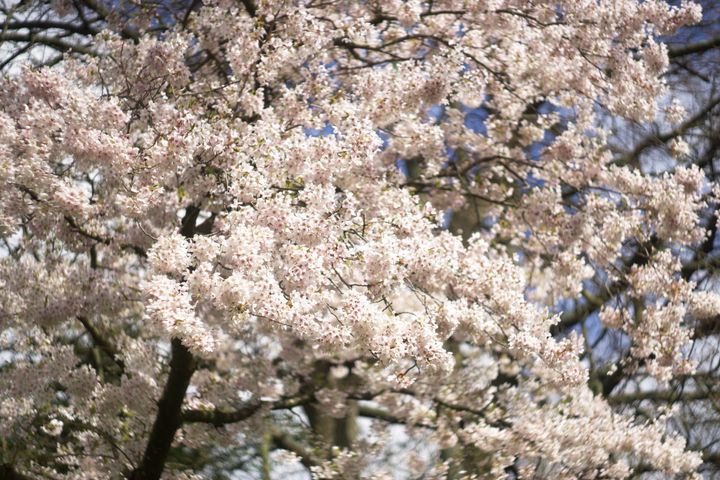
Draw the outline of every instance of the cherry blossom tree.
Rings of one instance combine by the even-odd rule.
[[[716,283],[718,104],[714,72],[707,56],[718,45],[697,3],[654,0],[216,1],[108,2],[101,0],[37,0],[3,5],[0,97],[0,325],[4,363],[0,368],[0,477],[15,479],[375,478],[549,478],[699,478],[720,464],[716,441],[719,296]]]

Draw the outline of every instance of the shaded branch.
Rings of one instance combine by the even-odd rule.
[[[96,13],[105,20],[107,21],[108,17],[112,14],[112,10],[104,4],[102,0],[80,0],[80,3]],[[119,32],[126,38],[131,39],[137,42],[141,35],[136,31],[126,26],[124,26]]]
[[[47,46],[62,52],[72,52],[85,55],[94,55],[93,50],[86,46],[65,41],[61,38],[44,35],[40,35],[32,33],[25,34],[14,32],[0,32],[0,42],[25,42],[34,44]]]
[[[64,218],[72,230],[81,235],[87,238],[102,244],[110,246],[113,242],[110,238],[105,238],[87,231],[80,226],[72,217],[65,215]],[[120,248],[126,250],[131,250],[141,257],[147,257],[147,253],[143,248],[136,245],[128,244],[120,244]]]
[[[181,416],[182,422],[191,423],[206,423],[218,426],[239,422],[248,419],[263,408],[269,406],[271,410],[281,410],[288,409],[305,404],[313,398],[309,395],[299,397],[279,400],[275,402],[266,402],[260,401],[242,407],[236,410],[227,411],[218,409],[209,410],[193,409],[184,411]]]
[[[264,405],[261,401],[259,403],[248,405],[239,409],[230,411],[225,411],[216,409],[212,410],[201,410],[197,409],[184,411],[181,415],[181,421],[185,423],[206,423],[218,426],[239,422],[247,419],[251,417],[261,409]]]
[[[195,360],[190,352],[178,338],[172,338],[170,369],[168,379],[158,404],[158,410],[141,463],[130,475],[130,480],[157,480],[161,477],[175,434],[181,423],[181,409],[189,383],[195,369]]]
[[[308,469],[315,466],[319,466],[320,462],[314,457],[314,455],[307,451],[302,444],[285,432],[275,431],[272,436],[273,444],[278,448],[289,451],[296,454],[300,459],[301,463]]]
[[[413,422],[408,419],[398,416],[380,408],[365,406],[362,405],[358,407],[358,416],[384,421],[388,423],[398,424],[435,430],[437,428],[432,425],[424,424],[417,422]]]
[[[120,358],[117,350],[99,331],[90,321],[88,318],[81,315],[75,316],[78,320],[88,332],[96,345],[107,355],[109,356],[120,369],[122,373],[125,367],[124,363]]]
[[[98,33],[98,29],[92,27],[88,24],[78,25],[72,23],[59,21],[41,20],[19,20],[15,21],[9,21],[2,24],[2,28],[6,30],[14,30],[27,29],[31,30],[38,29],[56,29],[82,35],[92,35]]]
[[[670,390],[654,390],[650,391],[645,391],[629,393],[624,393],[612,396],[606,399],[610,405],[619,405],[646,400],[661,403],[668,403],[680,401],[684,402],[708,400],[708,393],[703,391],[682,392]]]
[[[668,51],[668,57],[671,59],[675,59],[683,56],[695,54],[701,54],[720,46],[720,36],[712,38],[692,44],[688,44],[678,47],[670,48]]]
[[[241,0],[241,1],[249,15],[252,17],[256,17],[257,13],[257,7],[255,4],[254,0]]]
[[[615,165],[626,165],[637,161],[638,157],[647,149],[656,145],[661,145],[677,137],[681,136],[700,122],[720,103],[720,96],[711,100],[702,108],[684,122],[679,125],[674,129],[666,133],[649,135],[637,144],[633,150],[623,155],[613,162]]]
[[[27,476],[16,471],[12,465],[6,464],[2,464],[4,465],[0,465],[0,479],[7,480],[31,480],[31,477]]]

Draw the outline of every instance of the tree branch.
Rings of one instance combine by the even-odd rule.
[[[88,332],[92,338],[94,343],[105,353],[109,356],[120,369],[122,373],[125,367],[124,363],[119,357],[117,349],[104,337],[90,321],[88,318],[81,315],[75,316],[78,320]]]
[[[94,53],[89,47],[64,41],[60,38],[43,35],[38,35],[33,33],[25,34],[14,32],[0,32],[0,41],[5,42],[24,42],[47,46],[62,52],[73,52],[84,55],[94,55]]]
[[[671,131],[660,134],[653,134],[649,135],[639,142],[633,150],[623,155],[613,162],[613,164],[623,166],[637,161],[639,155],[651,146],[662,145],[671,140],[684,134],[704,119],[714,108],[720,104],[720,96],[712,99],[702,108],[684,122]]]
[[[680,392],[671,390],[653,390],[651,391],[645,391],[629,393],[624,393],[612,396],[607,399],[608,403],[612,405],[619,405],[646,400],[654,402],[668,402],[672,403],[680,401],[685,402],[708,400],[708,393],[703,391]]]
[[[254,0],[241,0],[242,3],[246,9],[246,10],[251,17],[256,17],[257,13],[257,7],[255,4]]]
[[[212,410],[187,410],[182,413],[181,417],[181,421],[187,423],[206,423],[218,426],[239,422],[249,418],[259,411],[263,407],[263,403],[259,403],[248,405],[237,410],[229,411],[225,411],[216,409]]]
[[[236,410],[229,411],[225,411],[217,409],[209,410],[201,410],[197,409],[184,411],[181,417],[182,421],[188,423],[208,423],[217,426],[239,422],[249,418],[260,410],[265,406],[270,406],[270,410],[281,410],[293,408],[304,404],[311,400],[312,395],[302,395],[304,396],[286,399],[282,399],[276,402],[265,402],[261,401],[244,406]]]
[[[158,404],[158,410],[141,463],[130,475],[130,480],[158,480],[163,472],[166,460],[176,432],[181,424],[181,409],[189,383],[195,369],[195,361],[190,351],[182,343],[178,338],[172,338],[170,369],[168,379]]]
[[[275,431],[272,436],[272,440],[276,447],[285,450],[295,453],[299,457],[302,464],[308,469],[312,467],[320,465],[320,462],[309,452],[305,449],[301,443],[297,441],[288,434],[284,432]]]
[[[7,480],[31,480],[30,477],[20,473],[15,470],[12,465],[6,464],[2,464],[4,465],[0,465],[0,479]]]
[[[38,29],[43,30],[52,29],[65,30],[65,31],[82,35],[92,35],[98,33],[98,30],[87,25],[77,25],[69,22],[42,20],[19,20],[17,21],[10,21],[2,24],[2,28],[9,30],[15,30],[26,29],[33,30]]]
[[[687,44],[680,47],[676,47],[668,50],[668,57],[671,59],[693,54],[701,54],[707,51],[720,46],[720,36],[691,44]]]
[[[111,9],[106,6],[103,2],[103,0],[81,0],[81,3],[93,11],[107,21],[107,19],[112,13]],[[140,34],[136,31],[124,25],[120,32],[123,36],[136,42],[140,39]]]
[[[403,418],[385,410],[378,408],[361,405],[358,408],[358,416],[384,421],[390,423],[410,426],[413,427],[425,428],[435,430],[436,426],[410,421],[409,419]]]

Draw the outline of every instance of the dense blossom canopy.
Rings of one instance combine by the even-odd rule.
[[[720,314],[720,297],[684,271],[687,253],[711,242],[702,212],[714,207],[717,190],[701,168],[686,163],[689,145],[674,139],[667,166],[659,173],[613,151],[609,118],[637,125],[656,120],[681,127],[688,117],[681,101],[668,101],[668,48],[657,39],[701,19],[701,8],[687,1],[676,7],[659,0],[242,1],[195,1],[183,15],[169,21],[160,6],[92,4],[108,23],[50,68],[19,66],[0,83],[0,231],[7,247],[0,259],[0,317],[4,348],[16,353],[0,371],[0,464],[18,478],[104,479],[210,478],[211,472],[238,469],[221,463],[235,452],[262,458],[264,472],[290,472],[302,463],[316,478],[627,478],[639,471],[693,477],[703,458],[666,426],[670,411],[648,409],[643,416],[614,409],[609,401],[617,365],[598,374],[583,353],[588,345],[562,314],[578,296],[599,309],[598,323],[621,334],[628,353],[619,368],[644,372],[658,384],[695,373],[697,366],[687,349],[697,324]],[[414,438],[418,448],[386,461],[401,438]],[[52,1],[52,18],[67,19],[73,2]],[[454,222],[462,215],[475,216],[477,228],[463,229]],[[605,288],[592,293],[583,286],[600,278]],[[374,419],[364,425],[347,427],[358,415]],[[404,425],[401,432],[385,429],[386,422]]]

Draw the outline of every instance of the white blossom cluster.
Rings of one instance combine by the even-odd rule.
[[[499,478],[516,463],[526,478],[629,478],[638,465],[669,475],[693,474],[702,459],[673,434],[666,435],[666,417],[643,421],[615,411],[590,389],[580,336],[554,337],[551,333],[561,320],[556,302],[584,294],[583,282],[598,274],[629,286],[629,295],[602,309],[601,321],[630,338],[632,355],[662,382],[694,370],[683,350],[692,337],[690,323],[720,315],[720,297],[681,277],[680,248],[705,241],[699,213],[711,200],[702,170],[680,165],[688,147],[674,145],[678,167],[655,177],[611,156],[596,105],[627,121],[648,122],[658,114],[657,98],[666,93],[667,48],[654,39],[701,18],[696,4],[671,7],[661,0],[519,2],[514,0],[318,2],[265,0],[249,2],[207,1],[163,37],[144,32],[136,42],[108,29],[94,38],[100,54],[42,69],[27,68],[0,83],[0,234],[17,234],[18,250],[0,258],[0,322],[12,332],[16,359],[0,373],[0,434],[37,447],[14,460],[19,470],[58,479],[116,478],[140,466],[168,373],[168,345],[177,338],[196,362],[183,409],[208,413],[259,401],[257,413],[222,430],[189,422],[176,433],[175,444],[198,448],[252,435],[259,419],[283,399],[307,394],[302,384],[324,363],[335,367],[311,397],[336,421],[361,399],[371,399],[443,449],[461,445],[473,450],[487,478]],[[316,478],[361,478],[391,439],[379,437],[358,452],[339,451],[311,467]],[[86,329],[114,366],[92,368],[59,339]],[[489,227],[475,233],[448,230],[444,215],[480,204]],[[630,244],[648,257],[624,272],[618,269]],[[416,458],[411,464],[440,478],[449,466]],[[686,113],[676,104],[664,113],[669,122],[681,122]],[[478,108],[487,114],[480,130],[465,119]],[[529,154],[553,128],[558,133],[535,155]],[[453,346],[460,343],[474,353],[462,362]],[[511,387],[500,388],[500,377],[519,378]],[[632,301],[644,303],[642,316],[632,313]],[[176,470],[165,478],[196,478]],[[50,456],[68,468],[53,471]]]

